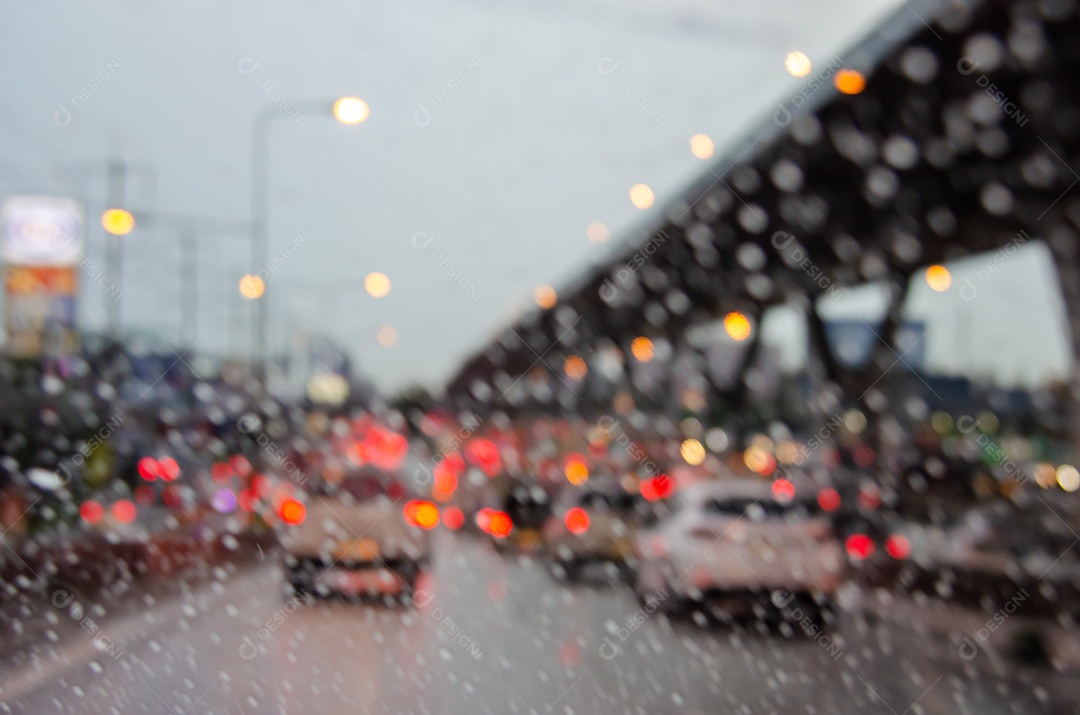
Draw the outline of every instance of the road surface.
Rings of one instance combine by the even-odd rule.
[[[0,676],[0,713],[43,715],[75,713],[216,715],[378,713],[530,713],[560,715],[595,713],[978,713],[1074,712],[1052,693],[1019,682],[988,677],[978,661],[964,662],[954,649],[911,627],[871,623],[847,613],[828,641],[797,635],[748,633],[645,613],[626,588],[599,584],[566,586],[553,578],[540,560],[498,554],[483,541],[440,534],[432,573],[420,583],[419,609],[331,600],[306,605],[288,599],[276,557],[167,601],[153,602],[101,621],[99,628],[112,642],[111,651],[96,650],[89,634],[75,639],[22,675],[9,673]]]

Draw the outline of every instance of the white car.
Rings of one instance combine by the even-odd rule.
[[[544,547],[553,563],[558,566],[557,573],[564,574],[568,580],[576,580],[583,570],[594,564],[610,563],[624,571],[633,557],[633,537],[636,530],[649,520],[655,509],[638,494],[628,492],[618,484],[595,484],[591,481],[583,487],[566,488],[556,501],[553,511],[542,531]]]
[[[401,476],[374,471],[346,476],[339,484],[322,487],[307,495],[300,517],[285,527],[281,538],[288,580],[298,594],[327,595],[332,592],[348,595],[384,595],[407,600],[413,592],[417,578],[430,559],[430,531],[438,522],[438,509],[433,503],[409,498]]]
[[[813,495],[808,492],[805,498],[780,489],[778,499],[769,481],[747,480],[704,481],[685,487],[670,500],[673,513],[648,530],[639,532],[634,544],[638,565],[634,588],[641,602],[655,602],[668,611],[699,607],[722,618],[744,615],[764,606],[770,612],[789,610],[790,603],[804,607],[817,618],[831,608],[833,595],[842,580],[846,564],[842,547],[836,538],[830,521],[817,513]]]

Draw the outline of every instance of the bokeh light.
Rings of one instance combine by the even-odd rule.
[[[555,290],[550,285],[544,284],[540,284],[534,291],[534,300],[539,307],[546,310],[554,307],[557,301],[557,295]]]
[[[248,300],[254,300],[263,296],[265,292],[265,284],[262,278],[253,274],[247,274],[240,279],[239,284],[239,291],[242,297]]]
[[[391,282],[389,278],[386,274],[379,272],[371,272],[365,277],[364,286],[367,293],[373,297],[377,298],[381,298],[387,295],[391,289]]]
[[[582,380],[587,374],[588,370],[586,362],[579,356],[574,355],[567,358],[564,363],[564,372],[571,380]]]
[[[1062,464],[1056,471],[1057,482],[1062,489],[1067,492],[1074,492],[1080,489],[1080,471],[1071,465],[1067,464]]]
[[[845,69],[837,72],[834,78],[835,87],[843,94],[853,95],[861,93],[865,87],[866,81],[863,75],[855,70]]]
[[[804,77],[809,74],[812,69],[812,65],[811,61],[807,55],[801,51],[795,50],[786,55],[784,61],[784,65],[789,74],[795,77]]]
[[[365,101],[357,97],[342,97],[335,102],[333,108],[334,116],[342,123],[351,125],[360,123],[366,120],[370,116],[370,111],[369,107]]]
[[[592,221],[587,225],[586,234],[590,242],[599,244],[604,243],[609,237],[609,229],[602,221]]]
[[[650,208],[654,202],[654,194],[651,188],[647,184],[640,183],[634,185],[629,192],[630,199],[634,206],[642,210]]]
[[[951,286],[952,280],[950,271],[945,267],[941,265],[931,265],[926,269],[925,276],[926,282],[930,288],[936,292],[944,292]]]
[[[134,229],[135,225],[135,221],[134,217],[130,212],[123,209],[114,208],[106,210],[102,215],[101,220],[102,227],[108,232],[113,235],[120,236],[126,235]]]
[[[631,346],[631,353],[639,362],[646,363],[652,360],[655,352],[653,342],[648,338],[643,336],[639,336],[632,341]]]
[[[706,455],[705,448],[699,440],[691,438],[683,441],[680,447],[680,454],[687,463],[693,466],[698,466],[704,462]]]
[[[695,157],[702,160],[709,159],[714,154],[714,144],[710,137],[704,134],[699,133],[692,136],[690,140],[691,151]]]
[[[739,312],[731,312],[726,315],[724,319],[724,326],[725,330],[730,337],[737,341],[743,341],[750,337],[752,330],[749,319],[743,314]]]

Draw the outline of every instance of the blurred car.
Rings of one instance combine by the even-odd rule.
[[[1056,579],[1070,580],[1075,573],[1077,560],[1072,548],[1076,541],[1076,535],[1066,520],[1074,518],[1065,508],[1052,506],[1043,501],[1021,507],[1003,500],[970,510],[948,528],[926,527],[911,531],[912,558],[935,573],[943,570],[970,575],[977,574],[1014,585],[1034,581],[1050,582]]]
[[[344,477],[340,483],[320,485],[303,503],[287,499],[280,508],[282,520],[287,524],[281,539],[289,582],[298,594],[326,595],[333,592],[349,595],[394,595],[404,600],[411,596],[420,572],[429,564],[431,551],[429,531],[439,523],[439,510],[433,503],[417,499],[407,500],[406,479],[398,474],[369,470]]]
[[[877,587],[890,587],[894,585],[911,553],[911,543],[909,535],[913,527],[911,523],[903,522],[888,514],[879,511],[843,515],[833,520],[837,534],[844,544],[852,577],[870,586]]]
[[[510,487],[503,501],[501,510],[483,509],[477,514],[477,521],[480,528],[491,536],[500,550],[514,549],[529,552],[539,551],[541,544],[541,530],[552,512],[551,497],[544,488],[536,484],[530,485],[516,483]]]
[[[640,494],[629,492],[616,483],[601,485],[591,482],[583,488],[567,488],[556,501],[553,510],[542,530],[543,544],[553,563],[568,579],[573,580],[580,576],[583,570],[594,564],[613,563],[625,573],[633,557],[633,537],[638,528],[650,522],[655,511],[654,505],[646,501]]]
[[[832,599],[845,571],[844,553],[829,520],[821,515],[812,501],[775,494],[769,483],[755,480],[700,481],[675,494],[672,514],[638,534],[633,544],[638,567],[634,587],[639,600],[672,612],[699,604],[731,616],[748,614],[758,606],[785,609],[794,602],[818,616],[831,609]]]

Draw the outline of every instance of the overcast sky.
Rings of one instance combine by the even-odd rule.
[[[262,106],[279,104],[271,139],[273,252],[291,250],[270,281],[276,347],[300,331],[329,332],[342,339],[381,388],[391,390],[415,380],[437,386],[464,357],[530,304],[536,284],[561,285],[612,249],[589,241],[585,229],[592,220],[606,223],[614,240],[646,216],[629,202],[628,188],[641,181],[655,189],[658,208],[704,168],[689,151],[689,136],[701,132],[713,137],[719,151],[803,84],[784,72],[783,57],[798,48],[821,66],[885,14],[893,3],[880,0],[717,2],[701,0],[465,0],[401,3],[170,2],[58,0],[5,5],[0,48],[5,67],[0,98],[0,194],[35,192],[80,195],[95,218],[105,199],[103,160],[115,152],[136,167],[127,188],[132,208],[247,219],[249,212],[251,118]],[[178,244],[172,231],[141,227],[130,236],[124,290],[125,325],[179,338]],[[236,281],[250,269],[248,240],[238,235],[202,237],[199,350],[217,353],[247,348],[250,305],[237,296]],[[349,128],[293,102],[356,94],[370,103],[371,117]],[[102,326],[106,295],[87,281],[80,310],[84,328]],[[389,275],[393,290],[380,300],[363,293],[363,277],[373,270]],[[101,229],[90,219],[88,256],[101,260]],[[397,329],[397,344],[387,349],[376,342],[375,330],[385,324]],[[65,127],[56,122],[60,104],[72,115]]]

